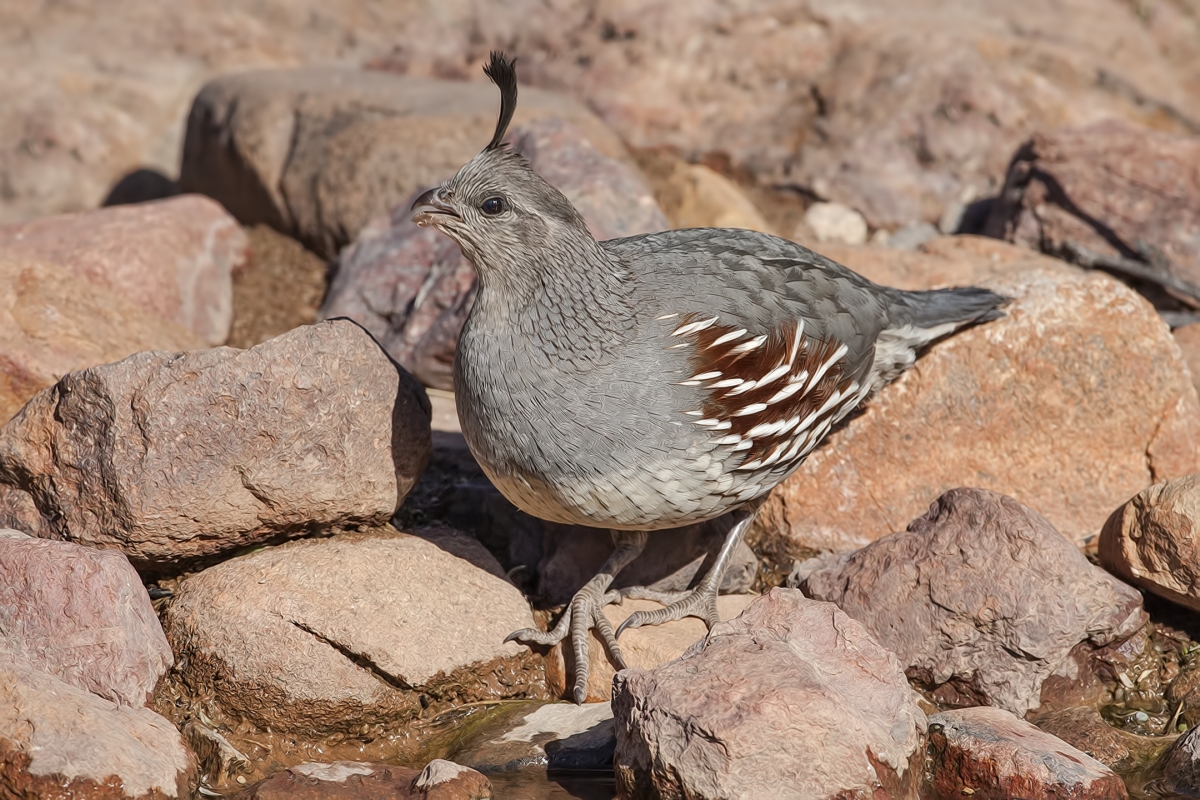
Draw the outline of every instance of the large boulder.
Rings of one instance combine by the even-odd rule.
[[[192,195],[155,202],[121,206],[74,214],[43,218],[21,224],[0,227],[0,251],[8,259],[55,264],[73,274],[126,299],[139,308],[190,330],[208,347],[224,343],[230,329],[232,313],[232,273],[242,266],[247,256],[247,237],[235,220],[216,203],[204,197]]]
[[[1178,348],[1166,326],[1147,301],[1110,276],[1056,266],[1017,272],[1032,263],[1028,251],[967,236],[934,242],[934,259],[917,252],[894,261],[912,267],[928,259],[936,283],[972,276],[1011,298],[1003,318],[960,332],[931,347],[910,370],[865,404],[865,410],[829,437],[790,478],[774,491],[759,513],[753,534],[765,552],[848,551],[901,528],[943,493],[958,486],[976,486],[1008,495],[1043,514],[1062,534],[1077,543],[1099,532],[1110,510],[1147,485],[1200,470],[1200,405]],[[902,269],[894,265],[877,268],[890,254],[839,248],[836,257],[882,283]],[[919,288],[918,274],[910,270],[905,288]]]
[[[67,372],[119,360],[144,349],[185,350],[203,347],[203,342],[189,330],[144,310],[118,293],[78,278],[73,271],[59,264],[11,255],[0,249],[0,380],[0,425],[9,420],[30,398],[53,384]]]
[[[614,682],[613,705],[617,735],[615,764],[621,796],[711,798],[744,797],[865,798],[916,798],[924,764],[926,720],[896,658],[873,640],[865,628],[831,604],[811,602],[794,590],[774,589],[732,621],[721,623],[680,658],[649,671],[636,669],[619,672]]]
[[[1200,609],[1200,474],[1194,474],[1152,486],[1140,492],[1114,512],[1102,529],[1099,545],[1101,563],[1109,570],[1128,582],[1194,610]]]
[[[1051,253],[1063,253],[1075,246],[1099,255],[1152,260],[1164,258],[1175,277],[1200,285],[1200,136],[1178,136],[1111,119],[1095,125],[1036,134],[1017,151],[1008,170],[1004,189],[986,224],[987,234]]]
[[[139,576],[120,552],[28,537],[16,532],[0,530],[0,647],[21,655],[36,667],[72,685],[114,702],[132,706],[146,705],[154,688],[173,662],[171,651]]]
[[[388,529],[291,542],[227,561],[182,580],[165,613],[163,624],[181,665],[169,691],[179,696],[176,714],[203,714],[223,727],[233,748],[254,753],[263,741],[274,741],[276,750],[255,761],[255,770],[272,761],[296,763],[307,749],[287,742],[320,741],[332,735],[344,751],[357,747],[361,757],[384,756],[389,752],[362,748],[383,746],[426,708],[526,696],[545,697],[542,658],[504,638],[514,630],[535,625],[528,604],[517,588],[491,572],[494,562],[477,566],[436,543]],[[262,734],[268,731],[287,735],[280,740]]]
[[[324,319],[346,315],[361,323],[376,336],[389,353],[428,386],[451,390],[454,354],[461,328],[473,303],[477,284],[476,273],[453,240],[434,228],[421,228],[411,221],[411,196],[384,218],[374,220],[338,258],[335,272],[319,315]],[[578,209],[598,240],[667,229],[668,225],[648,186],[632,167],[601,152],[577,125],[555,118],[541,118],[515,128],[511,135],[514,149],[526,156],[540,175],[563,192]],[[456,167],[449,167],[446,173],[432,180],[452,177]]]
[[[117,363],[70,374],[34,399],[0,433],[0,480],[27,493],[55,538],[122,549],[137,569],[159,574],[246,544],[299,535],[330,527],[387,521],[420,475],[429,452],[429,404],[420,386],[385,355],[367,333],[348,320],[300,328],[247,351],[222,348],[190,353],[144,352]]]
[[[255,70],[223,76],[208,83],[196,97],[189,115],[179,183],[183,189],[215,197],[244,224],[265,223],[296,238],[325,257],[332,257],[374,218],[389,211],[415,191],[446,178],[477,153],[491,138],[498,107],[497,89],[479,75],[474,82],[447,81],[331,67],[312,67],[287,70]],[[539,117],[557,116],[580,125],[599,150],[612,157],[624,153],[621,143],[583,104],[554,93],[523,87],[515,122],[522,123]]]
[[[985,490],[956,489],[940,497],[927,514],[911,523],[906,531],[886,536],[854,553],[821,557],[799,565],[793,579],[808,596],[837,604],[897,656],[911,677],[933,692],[938,701],[951,705],[992,705],[1021,716],[1041,704],[1043,685],[1051,675],[1078,678],[1077,647],[1104,647],[1132,635],[1146,620],[1139,593],[1089,563],[1076,546],[1057,532],[1042,516],[1009,498]]]
[[[109,800],[124,798],[158,800],[191,798],[195,783],[195,764],[178,731],[164,718],[146,708],[118,705],[60,678],[39,670],[24,659],[0,648],[0,785],[7,797],[22,798],[64,797]]]

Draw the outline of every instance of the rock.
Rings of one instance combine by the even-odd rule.
[[[1146,620],[1138,593],[1088,562],[1081,552],[1044,518],[1010,498],[982,489],[954,489],[941,497],[904,532],[888,535],[854,553],[822,557],[799,565],[792,580],[811,598],[836,603],[898,657],[909,675],[947,705],[993,705],[1021,716],[1041,703],[1043,684],[1052,674],[1074,679],[1079,669],[1073,651],[1084,642],[1096,649],[1131,636]]]
[[[770,225],[756,206],[734,182],[704,165],[679,162],[666,178],[657,195],[664,212],[670,219],[672,228],[716,227],[723,228],[738,228],[773,233]]]
[[[247,262],[233,278],[233,320],[226,345],[248,349],[300,326],[311,324],[317,320],[317,312],[326,293],[328,266],[325,260],[308,251],[298,242],[265,225],[257,225],[247,230],[250,247]]]
[[[493,796],[490,782],[478,772],[438,758],[419,772],[411,768],[379,763],[340,761],[329,763],[305,763],[290,767],[234,796],[238,800],[363,800],[386,797],[401,800],[488,800]]]
[[[362,323],[395,358],[428,386],[451,390],[454,353],[461,327],[475,299],[476,274],[455,243],[436,229],[417,227],[410,219],[411,196],[393,209],[390,217],[373,221],[341,255],[320,315],[323,319],[346,315]],[[527,156],[536,170],[568,197],[584,217],[596,238],[605,239],[666,229],[667,223],[644,180],[629,166],[602,153],[576,125],[549,117],[522,125],[512,132],[513,147]],[[452,176],[460,163],[430,178],[431,182]]]
[[[0,341],[5,344],[0,356],[0,424],[10,419],[34,395],[55,383],[61,376],[72,371],[125,358],[135,352],[154,349],[185,350],[204,346],[192,332],[148,313],[120,295],[93,284],[80,281],[73,272],[57,264],[9,256],[0,249]]]
[[[929,223],[923,222],[906,225],[889,234],[886,243],[888,247],[898,250],[915,250],[939,236],[939,229]]]
[[[145,708],[117,705],[59,678],[38,670],[21,658],[0,649],[0,785],[10,797],[143,798],[156,800],[191,797],[195,779],[195,765],[179,734],[167,720]]]
[[[1035,135],[1016,152],[1006,176],[1004,189],[987,222],[985,233],[1050,253],[1062,253],[1073,245],[1101,255],[1150,260],[1164,258],[1175,276],[1197,285],[1200,279],[1200,136],[1177,136],[1113,119],[1094,125]]]
[[[245,235],[234,219],[217,204],[207,198],[191,195],[155,202],[120,206],[81,213],[44,218],[21,224],[0,227],[0,249],[6,257],[17,261],[51,263],[127,299],[138,308],[187,328],[208,346],[223,344],[229,333],[232,312],[231,275],[245,262],[248,243]]]
[[[1032,721],[1038,728],[1085,753],[1105,766],[1120,772],[1126,772],[1150,762],[1164,747],[1164,737],[1143,736],[1109,725],[1094,707],[1077,707],[1040,714]]]
[[[868,231],[865,219],[855,210],[839,203],[818,202],[809,207],[805,214],[804,221],[819,242],[835,241],[853,245],[860,245],[866,243]]]
[[[620,646],[627,665],[632,668],[651,669],[680,657],[708,632],[704,622],[696,618],[687,618],[659,625],[626,630],[621,636]],[[613,677],[617,670],[610,662],[605,647],[592,632],[589,641],[589,673],[585,703],[608,701],[613,695]],[[573,657],[569,660],[561,642],[553,648],[546,659],[547,683],[553,696],[571,698],[570,689],[573,685]],[[610,605],[605,608],[605,614],[615,630],[626,618],[637,611],[661,608],[661,604],[647,600],[626,600],[618,605]],[[742,612],[758,598],[755,594],[720,595],[717,600],[718,616],[723,620],[730,620]]]
[[[1055,800],[1068,797],[1083,800],[1124,800],[1128,796],[1122,779],[1109,768],[1074,747],[1001,709],[985,707],[977,707],[940,713],[930,717],[929,745],[932,767],[930,799],[935,800],[960,800],[965,794],[984,800],[1006,800],[1017,797],[1033,800]]]
[[[613,706],[617,738],[615,766],[621,796],[710,798],[743,797],[866,798],[873,797],[916,798],[924,760],[925,719],[895,657],[878,645],[861,625],[830,604],[810,602],[793,590],[774,589],[730,622],[721,623],[680,658],[651,670],[632,669],[619,672],[614,682]]]
[[[494,717],[473,730],[469,739],[451,753],[455,760],[486,774],[515,771],[533,768],[557,771],[601,771],[611,769],[615,742],[612,711],[609,702],[588,703],[580,706],[570,703],[539,704],[532,702],[498,710]]]
[[[1193,474],[1145,489],[1112,513],[1100,534],[1100,559],[1104,567],[1128,582],[1194,610],[1200,610],[1200,521],[1200,474]]]
[[[1194,323],[1174,329],[1172,333],[1180,348],[1192,379],[1193,384],[1200,392],[1200,323]]]
[[[209,702],[209,717],[227,721],[229,742],[239,749],[247,725],[308,738],[340,733],[352,739],[385,737],[380,731],[367,736],[373,725],[393,733],[428,706],[545,694],[541,658],[504,639],[511,631],[534,624],[525,598],[510,584],[420,538],[387,530],[289,542],[221,563],[182,581],[164,616],[164,627],[178,658],[186,702]],[[271,758],[286,759],[287,752],[275,752]]]
[[[1151,483],[1200,471],[1200,407],[1176,345],[1163,322],[1144,299],[1109,276],[1059,268],[1013,274],[1030,262],[1005,250],[991,251],[971,236],[931,242],[941,252],[930,268],[948,276],[993,274],[984,284],[1012,297],[1003,318],[958,333],[930,348],[912,369],[865,404],[865,410],[832,435],[764,503],[751,534],[757,553],[811,554],[812,550],[848,551],[901,528],[943,492],[969,484],[1008,495],[1043,514],[1065,536],[1078,543],[1098,532],[1110,510]],[[890,252],[864,247],[847,264],[880,283],[896,274],[896,263],[877,269]],[[984,262],[969,268],[942,268],[942,257]],[[926,262],[922,254],[908,254],[914,264]],[[908,279],[899,285],[916,289]],[[855,255],[845,247],[839,255]]]
[[[12,536],[0,539],[0,646],[20,655],[39,669],[73,686],[119,704],[137,706],[146,705],[156,685],[173,662],[172,654],[142,583],[124,555],[114,550],[101,550],[63,542]]]
[[[415,192],[451,175],[487,143],[494,129],[498,104],[495,87],[480,74],[471,82],[445,81],[331,67],[313,67],[287,70],[254,70],[226,75],[209,82],[196,97],[189,114],[179,182],[182,189],[206,194],[220,201],[244,224],[264,223],[294,237],[319,254],[330,258],[355,238],[371,219],[386,213]],[[560,95],[523,86],[516,123],[553,115],[579,125],[597,148],[609,157],[623,157],[623,145],[583,105]]]
[[[1200,727],[1194,727],[1176,740],[1162,755],[1148,772],[1156,777],[1148,783],[1145,788],[1153,796],[1172,796],[1195,797],[1200,796]]]
[[[56,538],[122,549],[139,570],[163,574],[233,548],[337,526],[387,521],[421,473],[429,454],[429,406],[422,389],[384,354],[365,332],[348,320],[301,328],[248,351],[221,348],[185,354],[146,351],[115,364],[74,372],[33,400],[0,433],[0,479],[29,493]]]

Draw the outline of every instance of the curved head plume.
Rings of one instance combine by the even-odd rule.
[[[500,147],[515,111],[518,91],[515,70],[516,59],[508,60],[503,52],[493,51],[490,57],[490,63],[484,67],[484,72],[501,91],[501,104],[499,116],[493,137],[485,150],[493,150]]]

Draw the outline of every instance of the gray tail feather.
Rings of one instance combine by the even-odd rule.
[[[932,328],[950,323],[958,323],[957,327],[968,324],[984,322],[1002,317],[1004,313],[999,307],[1008,302],[1010,298],[982,287],[959,287],[925,291],[903,292],[894,310],[898,322],[914,325],[919,328]]]

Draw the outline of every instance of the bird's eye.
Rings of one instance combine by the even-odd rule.
[[[480,207],[484,214],[491,216],[497,215],[503,212],[506,207],[505,201],[500,197],[491,197],[483,201]]]

